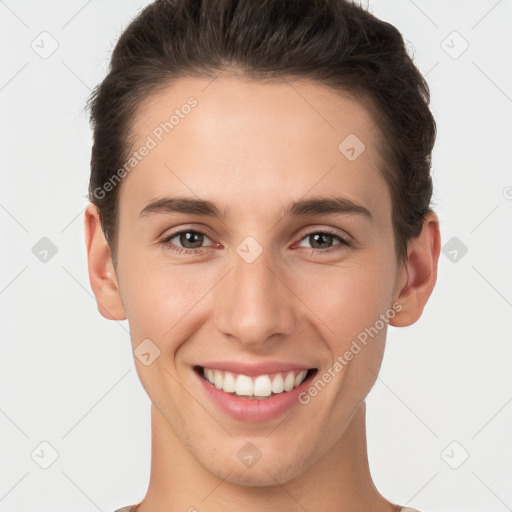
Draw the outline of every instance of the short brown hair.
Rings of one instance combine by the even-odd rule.
[[[394,26],[377,18],[361,7],[347,0],[156,0],[142,10],[123,32],[113,51],[108,75],[93,91],[87,102],[93,133],[89,198],[99,209],[102,227],[116,262],[119,185],[107,194],[94,193],[111,179],[126,160],[130,149],[130,131],[137,106],[150,95],[181,77],[192,76],[213,77],[226,68],[236,69],[248,78],[259,80],[283,77],[304,78],[354,95],[368,108],[380,130],[380,152],[386,165],[381,171],[390,188],[393,205],[392,214],[396,255],[403,260],[407,257],[407,242],[420,234],[425,215],[429,212],[433,186],[430,174],[431,156],[436,136],[436,124],[429,108],[430,96],[428,85],[408,54],[402,36]]]

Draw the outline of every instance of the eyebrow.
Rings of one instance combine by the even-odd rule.
[[[316,197],[293,202],[283,211],[283,215],[290,215],[296,217],[312,215],[341,214],[359,214],[373,222],[374,218],[368,209],[352,200],[344,197]]]
[[[171,213],[180,213],[215,217],[224,219],[228,216],[228,212],[227,208],[222,211],[217,207],[215,203],[205,200],[183,197],[167,197],[155,200],[149,203],[141,210],[140,215],[141,217],[152,213],[162,213],[166,214]]]
[[[295,217],[335,214],[359,214],[373,222],[374,218],[369,210],[356,202],[344,197],[317,197],[295,201],[292,202],[281,212],[282,216],[290,215]],[[206,200],[184,197],[166,197],[149,202],[140,212],[141,217],[149,214],[156,213],[162,214],[179,213],[206,216],[219,218],[223,220],[227,218],[229,214],[229,209],[225,208],[222,210],[213,202]]]

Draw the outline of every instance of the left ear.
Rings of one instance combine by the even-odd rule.
[[[420,318],[437,280],[437,268],[441,245],[439,223],[437,215],[433,212],[429,212],[424,219],[422,230],[419,236],[409,241],[407,260],[405,265],[406,281],[395,299],[401,304],[402,308],[389,322],[392,326],[401,327],[412,325]]]

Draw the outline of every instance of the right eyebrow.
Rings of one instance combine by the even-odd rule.
[[[180,197],[164,197],[153,201],[147,204],[141,211],[139,215],[140,217],[153,213],[181,213],[214,217],[226,219],[229,211],[226,207],[222,212],[219,207],[214,203],[210,201],[192,198]]]

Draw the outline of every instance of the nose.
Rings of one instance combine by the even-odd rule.
[[[287,281],[286,272],[273,261],[270,252],[264,250],[256,259],[250,263],[234,251],[230,263],[231,269],[216,289],[214,300],[216,328],[226,336],[234,337],[248,348],[262,352],[270,352],[275,349],[274,343],[281,337],[290,335],[296,324],[296,315],[297,301],[290,290],[290,285]]]

